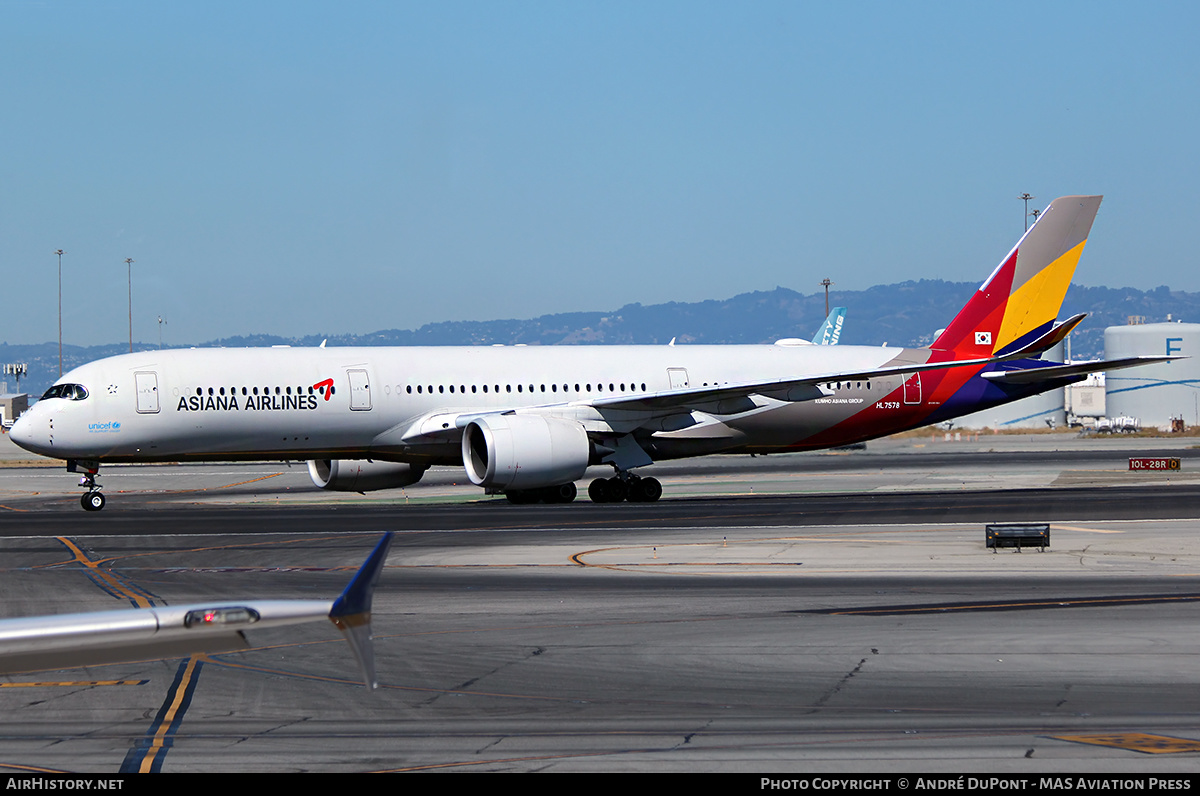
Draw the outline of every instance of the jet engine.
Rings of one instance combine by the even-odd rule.
[[[318,488],[335,491],[362,492],[403,487],[418,482],[426,470],[426,466],[403,463],[363,460],[309,460],[308,467],[311,479]]]
[[[497,490],[524,490],[564,484],[582,478],[589,463],[592,447],[584,428],[576,422],[532,415],[487,415],[471,421],[464,430],[462,441],[463,462],[469,478],[476,485]]]

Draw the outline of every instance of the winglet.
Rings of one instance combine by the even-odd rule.
[[[379,686],[375,674],[373,649],[370,623],[372,595],[383,568],[393,536],[393,532],[387,532],[382,538],[346,588],[333,604],[328,617],[342,633],[350,645],[362,671],[365,684],[372,690]]]
[[[1018,349],[1010,351],[997,358],[1001,361],[1005,361],[1030,357],[1038,357],[1054,346],[1062,342],[1073,329],[1086,317],[1086,313],[1082,313],[1073,316],[1060,324],[1055,325],[1041,336]]]

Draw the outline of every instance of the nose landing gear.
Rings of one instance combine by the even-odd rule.
[[[67,472],[78,472],[82,470],[84,474],[80,480],[79,485],[87,490],[81,497],[80,504],[85,511],[99,511],[104,508],[106,500],[97,481],[99,466],[99,462],[80,462],[72,460],[67,463]]]
[[[91,511],[99,511],[104,508],[106,500],[103,494],[98,491],[90,491],[81,496],[81,504],[84,510]]]

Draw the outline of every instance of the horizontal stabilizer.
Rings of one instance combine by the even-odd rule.
[[[1161,362],[1189,358],[1185,356],[1174,355],[1170,356],[1143,356],[1104,361],[1077,363],[1014,370],[986,372],[981,375],[985,380],[1012,384],[1031,384],[1087,375],[1092,373],[1116,370]]]
[[[1031,342],[1014,351],[1008,352],[1000,352],[1001,358],[1006,360],[1036,357],[1063,341],[1072,330],[1086,317],[1086,313],[1080,313],[1056,325],[1048,331]]]

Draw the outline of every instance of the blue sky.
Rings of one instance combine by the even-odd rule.
[[[1101,193],[1107,195],[1075,280],[1083,284],[1200,290],[1200,273],[1188,237],[1198,216],[1198,8],[1195,3],[1053,3],[351,2],[4,2],[0,2],[0,267],[5,302],[0,342],[29,343],[56,340],[57,248],[64,248],[64,339],[69,343],[117,342],[127,337],[126,257],[134,258],[134,337],[156,342],[161,314],[168,345],[257,332],[292,335],[412,328],[430,321],[503,318],[727,296],[781,285],[812,294],[826,276],[846,290],[912,278],[981,282],[1023,231],[1021,192],[1034,193],[1039,209],[1058,194]]]

